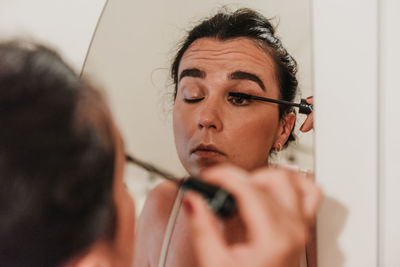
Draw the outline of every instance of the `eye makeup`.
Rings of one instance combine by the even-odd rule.
[[[204,95],[203,91],[199,88],[195,86],[189,86],[185,88],[182,91],[183,100],[188,103],[195,103],[201,101],[203,98],[204,100]]]
[[[305,114],[309,114],[314,111],[313,110],[313,106],[312,104],[308,104],[305,99],[301,99],[301,103],[296,103],[283,100],[278,100],[269,98],[261,97],[243,93],[237,92],[229,92],[229,96],[247,99],[248,100],[256,100],[273,103],[281,104],[296,107],[300,108],[299,109],[299,113]]]

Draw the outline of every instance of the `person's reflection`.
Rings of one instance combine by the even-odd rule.
[[[0,44],[0,183],[0,265],[9,267],[40,266],[63,266],[86,267],[109,266],[127,267],[132,265],[134,226],[135,221],[133,201],[123,182],[125,156],[122,139],[106,104],[98,91],[72,71],[55,52],[37,44],[10,42]],[[280,169],[265,169],[251,175],[234,166],[221,166],[203,173],[202,177],[229,190],[237,201],[238,215],[248,234],[248,239],[235,248],[227,245],[213,216],[202,198],[193,193],[186,195],[183,201],[187,217],[188,233],[195,237],[193,246],[199,266],[275,266],[284,267],[296,259],[306,237],[304,230],[311,224],[321,198],[320,190],[306,178],[300,178],[292,171]],[[258,253],[268,247],[268,255]],[[280,189],[279,195],[273,192],[278,185]]]
[[[224,163],[230,163],[251,172],[259,168],[268,166],[269,155],[278,153],[296,139],[293,133],[296,114],[292,107],[273,103],[260,102],[242,97],[230,96],[232,92],[283,100],[292,102],[297,94],[298,84],[296,76],[297,68],[296,62],[286,50],[275,34],[275,30],[270,21],[257,12],[247,9],[241,9],[231,13],[223,11],[201,22],[190,31],[177,53],[171,68],[171,73],[175,86],[173,121],[176,148],[181,162],[191,176],[200,176],[206,168]],[[188,231],[187,224],[188,218],[179,208],[181,201],[181,190],[167,183],[159,185],[149,194],[138,224],[135,261],[138,266],[195,266],[192,248],[188,244],[192,237]],[[248,238],[246,230],[241,219],[237,217],[219,223],[228,243],[232,245],[242,243]],[[271,189],[274,193],[286,194],[280,186]],[[311,117],[303,130],[310,130]]]

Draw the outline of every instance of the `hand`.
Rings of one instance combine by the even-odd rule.
[[[307,132],[313,129],[313,112],[309,113],[311,114],[308,114],[306,119],[302,126],[300,127],[300,131],[305,132]],[[306,98],[306,102],[309,104],[313,104],[313,96],[309,96],[311,97]]]
[[[251,174],[233,166],[222,166],[212,168],[202,173],[202,178],[206,181],[223,187],[234,195],[238,209],[238,215],[244,224],[246,231],[246,238],[243,242],[228,245],[221,230],[218,220],[214,216],[201,196],[193,192],[188,192],[183,198],[183,206],[187,216],[191,233],[193,245],[197,261],[199,267],[228,267],[250,266],[255,267],[268,266],[272,267],[297,266],[299,257],[303,251],[307,240],[309,227],[313,224],[318,207],[322,197],[320,189],[309,179],[294,171],[280,168],[261,169]]]

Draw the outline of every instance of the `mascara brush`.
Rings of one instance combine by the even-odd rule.
[[[208,203],[212,211],[221,218],[228,218],[234,215],[237,211],[236,202],[232,195],[227,191],[220,187],[212,185],[192,176],[183,179],[179,179],[175,176],[149,163],[140,160],[136,158],[131,155],[126,155],[126,159],[127,161],[136,165],[167,180],[172,182],[183,188],[185,190],[193,190],[201,194],[205,199]]]
[[[305,99],[301,99],[301,103],[296,103],[283,100],[278,100],[269,98],[261,97],[243,93],[233,92],[229,92],[229,96],[238,97],[240,97],[246,99],[250,99],[280,104],[292,106],[300,108],[299,109],[299,113],[305,114],[309,114],[313,112],[313,106],[312,104],[308,104]]]

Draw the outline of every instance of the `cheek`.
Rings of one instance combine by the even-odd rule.
[[[115,246],[115,250],[118,254],[122,262],[130,266],[133,261],[134,244],[135,228],[135,209],[133,200],[130,194],[122,183],[119,181],[115,184],[114,199],[117,214],[116,223],[116,233],[114,241]]]
[[[177,139],[177,136],[179,136],[182,130],[181,128],[182,120],[182,119],[179,112],[178,108],[175,104],[173,111],[173,130],[175,139]]]
[[[185,118],[181,115],[183,114],[179,111],[179,107],[175,106],[174,105],[173,118],[173,128],[175,144],[176,150],[178,154],[179,159],[182,161],[184,153],[185,143],[186,145],[186,140],[185,135],[186,137],[186,131],[185,127],[186,123],[185,122]]]
[[[125,188],[122,199],[123,203],[121,218],[121,221],[122,219],[124,225],[122,226],[123,232],[123,237],[124,235],[126,239],[125,243],[127,256],[128,255],[133,251],[134,242],[135,228],[135,208],[133,199],[130,193]]]
[[[267,118],[254,118],[254,115],[252,120],[246,119],[242,120],[242,123],[238,124],[235,128],[230,131],[230,138],[235,148],[235,156],[241,156],[247,154],[247,156],[253,158],[254,161],[260,160],[264,160],[272,146],[276,136],[278,128],[278,119],[273,119],[273,117]]]
[[[190,133],[192,128],[193,128],[193,121],[190,116],[192,116],[187,112],[183,112],[182,108],[178,104],[174,106],[173,115],[173,128],[175,141],[177,148],[178,148],[186,142],[186,139],[190,137]]]
[[[134,229],[135,223],[135,206],[134,201],[132,195],[131,195],[126,188],[125,193],[125,198],[124,202],[126,203],[126,213],[128,214],[127,217],[127,225],[128,225],[132,226],[129,228]]]
[[[116,205],[118,206],[119,216],[119,224],[121,232],[123,232],[122,236],[124,236],[129,240],[131,237],[133,241],[133,238],[135,222],[135,208],[133,199],[127,188],[126,189],[125,187],[120,189],[116,201]]]

